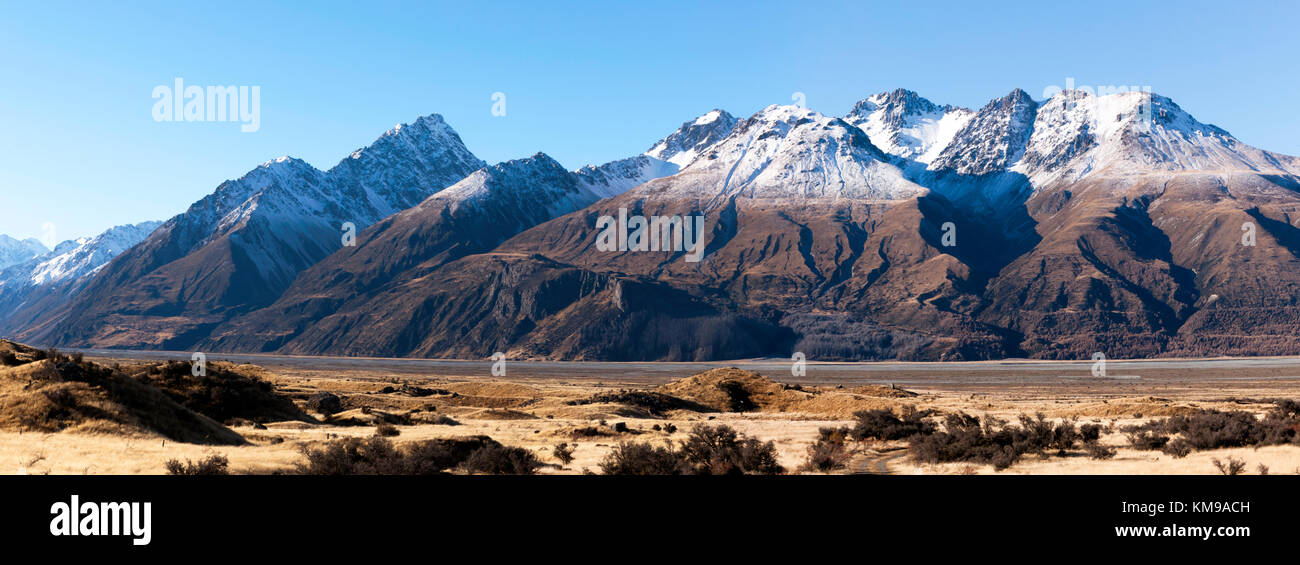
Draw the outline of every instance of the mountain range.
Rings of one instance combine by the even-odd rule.
[[[482,358],[499,351],[513,357],[624,360],[708,360],[805,353],[810,360],[969,360],[1014,357],[1059,358],[1300,354],[1300,159],[1248,146],[1219,127],[1199,122],[1170,99],[1143,91],[1098,96],[1067,90],[1039,102],[1017,89],[975,110],[937,104],[901,89],[866,97],[841,118],[796,106],[770,106],[743,120],[717,109],[689,121],[638,156],[570,171],[543,153],[492,165],[480,161],[437,114],[395,128],[325,172],[290,157],[266,162],[160,225],[136,225],[113,251],[98,254],[58,287],[38,273],[64,272],[40,249],[0,239],[0,257],[15,257],[0,279],[0,331],[21,340],[64,347],[104,347],[338,355]],[[703,217],[702,255],[696,263],[682,250],[599,246],[603,217],[658,219]]]

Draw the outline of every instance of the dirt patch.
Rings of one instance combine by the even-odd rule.
[[[471,382],[467,383],[458,383],[447,385],[446,389],[462,395],[486,397],[533,398],[542,396],[542,392],[534,387],[515,383],[501,382]]]
[[[482,420],[519,420],[538,419],[535,415],[513,410],[491,409],[488,409],[466,415],[467,418]]]
[[[866,385],[842,390],[853,394],[869,397],[878,398],[910,398],[918,396],[917,393],[893,386],[877,385]]]
[[[1119,398],[1080,404],[1070,407],[1045,411],[1052,417],[1077,417],[1114,418],[1134,418],[1183,415],[1198,411],[1197,407],[1163,398],[1148,396],[1142,397]]]

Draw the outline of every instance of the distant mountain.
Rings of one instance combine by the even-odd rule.
[[[0,233],[0,269],[24,262],[50,251],[38,240],[34,238],[19,240]]]
[[[975,111],[936,105],[904,90],[869,97],[843,120],[795,107],[772,106],[732,126],[728,134],[695,153],[680,171],[524,231],[491,250],[436,264],[321,323],[311,323],[277,349],[284,352],[471,357],[503,351],[516,356],[580,359],[714,359],[802,352],[820,359],[976,359],[1022,356],[1088,359],[1097,350],[1113,357],[1230,352],[1300,352],[1293,330],[1299,326],[1295,220],[1300,214],[1296,159],[1247,147],[1219,128],[1199,123],[1163,97],[1138,92],[1098,98],[1070,91],[1039,103],[1017,89]],[[703,261],[685,262],[683,252],[600,251],[597,219],[624,211],[634,216],[705,216]],[[1243,249],[1234,230],[1250,219],[1261,229],[1259,247]]]
[[[196,344],[205,350],[432,357],[486,357],[494,353],[547,359],[698,360],[806,354],[809,359],[971,360],[1011,357],[1060,358],[1300,354],[1300,159],[1250,147],[1221,128],[1200,122],[1168,98],[1143,91],[1099,96],[1069,90],[1038,102],[1017,88],[975,110],[937,104],[901,89],[869,96],[841,119],[794,106],[770,106],[743,120],[717,110],[684,124],[641,156],[569,172],[544,154],[485,167],[430,123],[418,129],[436,143],[398,143],[406,128],[342,173],[321,173],[293,160],[274,162],[228,184],[102,269],[63,313],[68,319],[32,325],[58,344],[179,348]],[[694,226],[701,217],[700,247],[676,248],[674,226]],[[355,221],[360,230],[355,248],[337,244],[341,221]]]
[[[157,229],[150,237],[113,260],[65,309],[50,314],[38,332],[26,331],[18,336],[29,341],[133,348],[187,348],[227,318],[272,303],[301,271],[342,247],[342,227],[348,222],[360,230],[386,216],[412,206],[484,165],[465,148],[458,135],[436,114],[393,128],[367,147],[358,150],[325,173],[300,160],[284,157],[263,164],[239,179],[222,183],[215,191]]]
[[[88,280],[113,258],[146,238],[162,222],[144,222],[139,224],[114,227],[95,237],[61,242],[51,251],[0,271],[0,334],[7,335],[30,326],[47,312],[58,309],[79,292]]]
[[[408,343],[416,325],[421,308],[410,301],[438,288],[425,286],[425,277],[446,264],[467,256],[490,252],[512,236],[541,223],[591,205],[604,198],[613,197],[647,181],[675,173],[679,166],[645,154],[569,172],[547,155],[539,153],[531,157],[482,168],[416,206],[383,220],[359,235],[357,247],[341,249],[303,273],[275,304],[238,318],[216,329],[201,346],[213,350],[347,351],[353,354],[403,355],[418,344],[402,345],[388,343],[400,332]],[[669,138],[683,139],[692,125],[687,125]],[[704,150],[709,144],[699,140],[691,146]],[[362,335],[351,330],[364,326],[370,328]]]

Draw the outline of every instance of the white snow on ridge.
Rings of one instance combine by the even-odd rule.
[[[0,269],[4,269],[10,266],[21,263],[35,257],[48,253],[49,251],[40,241],[34,238],[20,240],[0,233]]]
[[[1028,176],[1033,186],[1040,187],[1059,181],[1075,181],[1092,174],[1129,175],[1165,171],[1242,171],[1296,174],[1296,159],[1261,150],[1242,143],[1220,128],[1199,122],[1166,97],[1144,92],[1129,92],[1098,96],[1082,91],[1074,90],[1058,93],[1040,105],[1026,151],[1009,170]]]
[[[89,275],[99,270],[113,258],[143,240],[159,226],[162,222],[151,221],[138,224],[118,226],[110,229],[92,238],[82,238],[75,241],[76,245],[61,253],[52,253],[33,268],[29,280],[32,285],[56,283]]]
[[[845,119],[865,132],[874,145],[886,153],[928,165],[953,139],[956,133],[969,122],[976,113],[967,109],[948,106],[938,106],[912,92],[900,89],[892,92],[876,94],[859,103]]]
[[[772,105],[737,125],[729,136],[711,148],[707,159],[698,159],[669,181],[660,181],[646,185],[648,190],[664,190],[682,197],[702,197],[714,199],[735,195],[753,198],[846,198],[891,200],[907,198],[925,193],[926,189],[906,179],[900,169],[882,159],[886,156],[872,145],[864,132],[842,120],[796,106]]]
[[[681,169],[677,163],[665,161],[646,155],[638,156],[612,162],[599,166],[588,165],[574,172],[580,179],[580,183],[593,193],[603,199],[619,195],[634,187],[654,179],[675,174]]]
[[[680,169],[689,165],[710,147],[728,136],[739,121],[735,117],[724,111],[715,109],[690,122],[686,122],[672,134],[659,141],[646,151],[645,155],[674,164]]]

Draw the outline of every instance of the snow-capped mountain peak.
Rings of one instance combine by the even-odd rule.
[[[930,163],[946,147],[953,137],[975,115],[971,110],[945,105],[937,105],[911,91],[900,88],[889,92],[876,94],[856,104],[844,120],[861,128],[876,146],[888,154],[925,164]]]
[[[143,240],[151,233],[160,226],[162,222],[150,221],[137,224],[116,226],[92,238],[85,238],[61,243],[53,252],[40,258],[40,262],[33,268],[30,278],[31,284],[36,285],[55,283],[86,276],[99,270],[113,258]]]
[[[700,116],[692,121],[684,122],[678,130],[658,142],[646,151],[645,155],[685,168],[709,147],[727,137],[738,121],[734,116],[720,109],[715,109]]]
[[[346,202],[349,213],[357,217],[351,220],[358,225],[369,224],[420,202],[430,195],[457,182],[467,173],[488,165],[468,151],[457,133],[436,113],[419,118],[408,124],[400,124],[387,131],[371,144],[354,152],[326,173],[333,187]]]
[[[886,161],[887,156],[874,146],[863,131],[841,119],[827,116],[798,106],[772,105],[737,124],[731,134],[701,155],[667,184],[673,192],[684,192],[712,198],[739,195],[754,198],[840,198],[898,199],[922,193],[926,190],[905,179],[899,169]],[[659,185],[664,181],[654,181],[646,186]]]
[[[989,102],[974,114],[929,165],[930,170],[951,171],[964,175],[981,175],[1005,171],[1023,155],[1030,136],[1034,128],[1034,119],[1039,105],[1022,90],[1017,88],[1007,95]]]
[[[24,262],[34,257],[45,254],[49,251],[40,241],[34,238],[20,240],[0,233],[0,269]]]
[[[1295,169],[1295,159],[1260,150],[1240,142],[1223,129],[1200,122],[1167,97],[1147,92],[1134,91],[1098,96],[1085,91],[1071,90],[1061,92],[1039,105],[1033,125],[1033,131],[1023,156],[1011,170],[1027,175],[1035,187],[1057,180],[1075,180],[1098,171],[1113,175],[1145,174],[1152,171],[1209,170],[1277,171],[1291,174]]]

